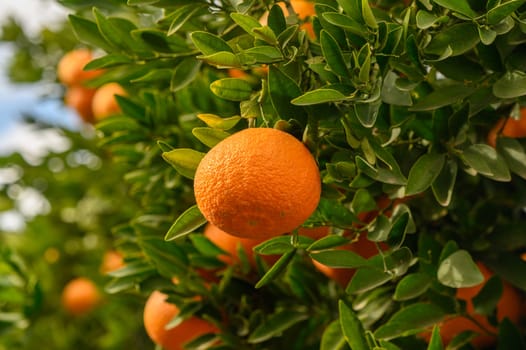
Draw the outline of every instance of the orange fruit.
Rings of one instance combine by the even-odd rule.
[[[488,144],[495,148],[496,146],[496,141],[499,134],[511,138],[522,138],[526,137],[526,106],[521,109],[521,117],[517,120],[510,117],[506,119],[502,118],[494,125],[488,134],[487,140]]]
[[[235,78],[242,79],[246,78],[248,74],[244,71],[240,69],[234,68],[230,68],[232,69],[228,69],[228,74],[231,78]]]
[[[148,335],[154,343],[161,346],[166,350],[183,350],[184,344],[198,337],[207,333],[214,333],[218,331],[216,327],[210,323],[204,320],[194,316],[184,320],[178,325],[170,329],[166,329],[166,325],[179,313],[179,309],[173,304],[166,301],[166,295],[158,291],[154,291],[149,297],[145,304],[143,318],[144,326]]]
[[[253,239],[241,238],[228,234],[212,224],[207,224],[204,231],[204,235],[213,243],[227,253],[219,256],[219,259],[229,266],[240,262],[238,254],[238,246],[243,249],[252,265],[255,265],[255,255],[253,248],[266,240],[262,239]],[[262,257],[268,257],[267,255]]]
[[[494,345],[496,341],[495,336],[487,333],[476,324],[469,319],[461,316],[455,316],[444,321],[440,326],[440,334],[445,345],[447,345],[455,336],[464,331],[470,330],[481,333],[470,342],[477,348],[486,348]],[[474,307],[472,300],[480,291],[489,278],[494,274],[482,263],[478,262],[478,266],[484,276],[484,282],[476,286],[464,288],[458,288],[456,294],[457,299],[466,301],[466,312],[481,325],[492,332],[497,332],[496,328],[488,322],[486,316],[476,313]],[[521,315],[521,298],[517,290],[507,283],[503,283],[503,291],[501,296],[497,305],[497,320],[500,321],[507,317],[511,322],[517,324]],[[424,337],[429,338],[428,333]]]
[[[329,278],[337,282],[344,287],[348,284],[355,272],[355,269],[345,268],[335,268],[324,265],[317,261],[312,260],[315,268]],[[378,249],[375,243],[367,239],[366,234],[362,233],[355,242],[341,246],[335,249],[348,250],[354,252],[367,259],[377,254],[378,254]],[[381,245],[381,249],[387,249],[387,246]]]
[[[93,115],[96,120],[100,120],[109,116],[115,114],[119,113],[121,109],[116,100],[115,95],[125,96],[126,92],[122,86],[117,83],[113,82],[104,85],[98,88],[95,93],[93,97],[92,104]]]
[[[63,306],[70,314],[78,316],[83,315],[93,310],[101,302],[101,296],[96,285],[95,285],[93,281],[83,277],[78,277],[67,283],[62,292],[62,299],[61,301]]]
[[[65,95],[64,100],[65,105],[75,110],[82,120],[88,123],[92,123],[94,121],[92,109],[92,103],[93,97],[95,93],[95,89],[86,88],[80,85],[72,86],[68,88]]]
[[[265,239],[292,231],[302,224],[315,210],[320,199],[321,183],[319,171],[315,160],[307,148],[300,141],[285,132],[269,128],[249,128],[238,132],[221,141],[204,156],[197,168],[194,179],[194,190],[197,206],[209,222],[226,232],[242,238]]]
[[[122,254],[114,250],[107,250],[109,251],[105,252],[101,266],[101,272],[104,274],[114,271],[124,266],[124,262]]]
[[[81,48],[68,52],[62,57],[57,66],[57,78],[62,83],[69,86],[82,84],[85,81],[94,78],[102,73],[102,70],[95,70],[85,71],[84,67],[93,59],[93,55],[91,51],[85,48]]]

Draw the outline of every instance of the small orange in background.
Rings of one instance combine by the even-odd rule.
[[[197,205],[207,220],[225,232],[243,238],[266,239],[292,231],[297,228],[315,211],[321,196],[321,183],[319,171],[315,159],[305,145],[290,134],[272,128],[249,128],[238,132],[221,141],[204,156],[197,168],[194,179],[194,192]]]
[[[522,138],[526,137],[526,106],[520,109],[521,115],[518,120],[510,117],[506,119],[502,118],[494,125],[488,134],[487,141],[489,145],[495,148],[498,135],[500,135],[511,138]]]
[[[256,262],[253,248],[259,244],[264,242],[264,239],[252,239],[240,238],[229,234],[223,231],[211,224],[207,224],[204,231],[204,235],[213,243],[227,253],[219,256],[219,259],[228,265],[238,264],[240,261],[238,254],[238,247],[242,248],[246,254],[251,265],[254,266]],[[275,259],[271,259],[271,256],[261,256],[269,263],[275,262]]]
[[[64,101],[65,105],[71,108],[76,111],[83,121],[87,123],[92,123],[94,120],[92,108],[92,101],[95,93],[95,89],[87,88],[78,84],[77,86],[72,86],[68,88],[64,97]]]
[[[104,274],[114,271],[124,266],[124,262],[122,254],[117,251],[113,250],[107,250],[104,255],[101,266],[101,272]]]
[[[57,66],[57,77],[60,82],[68,86],[79,85],[90,79],[94,78],[101,74],[103,70],[95,70],[85,71],[84,68],[89,62],[93,60],[93,53],[88,49],[83,48],[79,49],[73,50],[64,55],[59,62]]]
[[[121,111],[120,107],[117,102],[115,95],[126,96],[127,94],[123,87],[117,83],[114,82],[103,85],[97,89],[93,97],[92,104],[92,109],[95,120],[100,120],[112,115],[119,113]]]
[[[307,0],[291,0],[290,3],[292,8],[297,15],[300,20],[304,22],[300,24],[300,29],[305,30],[310,38],[315,38],[315,34],[313,28],[312,22],[307,21],[310,17],[315,15],[314,2]],[[262,25],[268,25],[268,17],[269,13],[265,12],[258,22]],[[276,4],[280,6],[285,16],[289,14],[288,10],[284,2],[276,2]]]
[[[457,335],[464,331],[470,330],[479,333],[470,343],[477,348],[485,348],[493,346],[496,342],[496,336],[487,333],[471,320],[461,316],[455,316],[442,322],[440,326],[440,333],[445,346]],[[466,302],[466,312],[481,325],[486,329],[496,333],[497,329],[487,321],[486,316],[476,313],[474,307],[472,300],[480,291],[488,280],[493,274],[484,264],[478,262],[477,264],[484,277],[484,282],[476,286],[464,288],[458,288],[456,294],[457,298]],[[503,291],[497,305],[497,319],[500,323],[506,317],[514,324],[518,324],[521,314],[521,297],[517,290],[508,283],[503,282]],[[429,339],[430,334],[425,334],[423,337]]]
[[[78,277],[67,283],[62,292],[62,304],[66,311],[73,315],[78,316],[87,314],[98,306],[102,300],[100,292],[94,282],[84,277]]]
[[[161,346],[166,350],[184,350],[184,344],[198,337],[208,333],[215,333],[219,331],[214,325],[204,320],[194,316],[183,321],[178,325],[170,329],[166,329],[166,325],[180,312],[177,306],[166,301],[166,295],[158,291],[154,291],[147,300],[144,308],[143,321],[147,333],[154,343]]]

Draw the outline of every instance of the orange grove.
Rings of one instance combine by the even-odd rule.
[[[64,55],[59,62],[57,66],[57,77],[60,82],[68,86],[79,85],[90,79],[94,78],[101,74],[102,70],[95,70],[85,71],[84,68],[93,58],[93,53],[88,49],[82,48],[80,49],[72,50]]]
[[[97,89],[93,97],[92,104],[92,109],[95,120],[100,120],[112,115],[119,113],[121,109],[116,100],[114,95],[126,96],[126,92],[122,86],[114,82],[103,85]]]
[[[290,232],[300,226],[316,209],[321,196],[321,183],[319,171],[315,159],[306,147],[290,134],[272,128],[249,128],[238,132],[221,141],[204,156],[197,168],[194,180],[194,191],[197,205],[207,220],[222,230],[231,234],[242,238],[265,239]]]
[[[214,333],[218,331],[216,327],[210,323],[204,320],[194,316],[184,320],[180,324],[167,330],[166,325],[179,313],[179,309],[173,304],[166,301],[166,295],[158,291],[154,291],[149,297],[145,304],[143,318],[144,326],[148,335],[154,343],[161,346],[166,350],[184,350],[184,344],[198,337],[207,333]]]
[[[68,282],[62,292],[62,297],[61,301],[63,306],[66,311],[73,315],[78,316],[86,314],[93,310],[93,309],[100,304],[102,298],[97,287],[93,281],[84,277],[78,277]]]
[[[496,147],[497,137],[500,135],[511,138],[522,138],[526,137],[526,106],[520,109],[521,113],[519,120],[510,117],[506,119],[502,118],[494,125],[488,134],[487,140],[488,144],[495,148]]]
[[[468,318],[461,316],[454,316],[441,323],[440,328],[440,334],[445,345],[449,344],[454,337],[464,331],[470,330],[479,333],[471,342],[476,348],[486,348],[494,345],[497,339],[493,334],[489,334]],[[489,323],[486,316],[476,313],[472,300],[480,291],[488,279],[494,274],[483,264],[479,262],[477,264],[484,277],[484,282],[476,286],[464,288],[458,288],[455,297],[466,302],[466,313],[475,320],[487,330],[493,333],[497,333],[497,329]],[[499,322],[507,317],[511,322],[517,324],[521,315],[521,298],[518,292],[509,284],[503,281],[503,291],[496,307],[497,311],[496,315]],[[428,333],[424,336],[429,338]]]
[[[92,103],[93,97],[95,93],[95,89],[87,88],[78,84],[77,86],[72,86],[68,88],[64,97],[64,101],[65,105],[71,108],[76,111],[83,121],[87,123],[91,123],[94,121],[92,109]]]

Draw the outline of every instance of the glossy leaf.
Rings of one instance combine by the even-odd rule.
[[[228,52],[233,53],[231,47],[221,38],[216,35],[207,32],[201,31],[192,32],[190,36],[195,46],[206,56],[214,54],[220,52]]]
[[[175,221],[168,231],[165,236],[165,240],[168,241],[181,238],[194,231],[198,228],[205,224],[207,221],[202,214],[196,204],[181,214]]]
[[[205,154],[191,149],[181,148],[166,152],[162,154],[163,159],[173,166],[181,175],[186,177],[190,179],[193,179],[196,170],[201,160]]]
[[[526,154],[520,142],[514,139],[510,138],[502,137],[497,138],[497,149],[499,153],[503,156],[511,171],[526,180]]]
[[[272,315],[255,329],[250,335],[248,339],[248,343],[255,344],[260,343],[279,335],[284,331],[309,317],[307,313],[302,311],[284,309]]]
[[[409,173],[405,194],[407,196],[415,195],[424,191],[434,182],[442,170],[446,158],[444,154],[429,153],[421,156],[413,165]]]
[[[69,15],[69,20],[72,26],[74,32],[80,41],[85,43],[89,45],[93,45],[102,49],[108,52],[112,52],[113,48],[100,33],[96,23],[82,17],[74,15]]]
[[[514,71],[512,72],[507,72],[498,80],[493,84],[492,90],[494,95],[499,98],[506,99],[516,98],[521,96],[526,95],[526,73],[518,71]]]
[[[323,54],[331,71],[336,74],[343,77],[347,77],[349,73],[342,51],[337,42],[334,38],[328,31],[322,30],[320,34],[320,43]]]
[[[348,348],[346,340],[344,336],[342,328],[339,320],[335,320],[328,325],[325,329],[322,336],[321,341],[320,350],[344,350]]]
[[[327,235],[327,236],[320,239],[312,243],[307,249],[307,251],[312,252],[328,249],[344,245],[350,243],[349,239],[346,238],[338,235]]]
[[[465,98],[473,93],[474,89],[461,84],[446,87],[435,91],[417,101],[413,107],[410,107],[410,110],[415,111],[429,111],[460,102]]]
[[[398,301],[410,300],[419,296],[426,292],[431,285],[431,278],[427,274],[423,273],[413,273],[405,276],[399,281],[397,285],[394,293],[393,298]]]
[[[441,261],[441,262],[438,268],[437,277],[441,284],[454,288],[471,287],[479,284],[484,281],[484,277],[468,252],[464,250],[457,250]]]
[[[492,179],[498,181],[509,181],[511,178],[508,167],[504,158],[497,153],[491,146],[484,144],[475,144],[470,146],[463,152],[462,157],[466,164],[479,173]]]
[[[453,160],[449,160],[443,165],[442,169],[435,180],[431,185],[434,196],[438,203],[445,207],[449,205],[453,196],[454,190],[455,185],[457,176],[458,166],[457,162]]]
[[[242,118],[238,116],[235,116],[226,118],[222,118],[216,115],[212,114],[198,114],[197,117],[204,122],[210,127],[216,129],[224,130],[228,130],[234,127]]]
[[[366,340],[364,327],[357,315],[347,303],[343,300],[339,300],[339,306],[340,324],[345,338],[352,350],[370,350]]]
[[[173,92],[175,92],[182,89],[192,82],[196,77],[198,73],[202,63],[194,58],[188,58],[179,63],[175,69],[173,75],[171,79],[170,90]]]
[[[443,7],[463,15],[469,18],[473,18],[477,16],[477,13],[471,9],[469,2],[470,1],[464,0],[433,0],[433,2]]]
[[[345,100],[346,96],[337,90],[326,88],[321,88],[314,90],[310,91],[292,100],[292,103],[299,106],[303,106],[319,104],[330,102],[335,102]]]
[[[358,254],[349,250],[343,250],[335,249],[333,250],[326,250],[319,252],[314,253],[310,253],[310,257],[324,265],[331,267],[338,268],[355,268],[363,266],[367,264],[367,260],[362,257]]]
[[[229,136],[231,135],[223,130],[204,127],[198,127],[192,129],[192,134],[200,141],[204,144],[209,147],[214,147],[218,143]]]
[[[217,96],[227,100],[236,101],[241,101],[250,99],[252,92],[252,87],[250,83],[245,80],[236,78],[225,78],[218,80],[214,81],[210,86],[211,91]]]
[[[443,350],[444,348],[441,337],[439,325],[435,325],[432,331],[431,338],[428,345],[427,350]]]
[[[276,278],[285,270],[292,259],[296,253],[296,250],[291,250],[281,256],[277,262],[266,272],[256,284],[254,288],[258,289],[273,281]]]
[[[486,16],[486,20],[488,25],[496,25],[510,15],[526,2],[525,0],[513,0],[511,1],[504,2],[492,8],[487,12]]]
[[[480,39],[476,25],[468,22],[464,22],[448,27],[436,35],[425,49],[425,52],[439,56],[443,56],[448,48],[451,50],[451,55],[455,56],[463,54],[472,49],[479,43]]]
[[[294,80],[277,68],[271,65],[268,75],[268,90],[273,107],[276,109],[280,118],[285,120],[290,119],[305,120],[306,118],[305,112],[302,108],[292,104],[291,100],[301,95],[301,90]]]
[[[391,280],[392,277],[391,274],[379,268],[373,267],[363,267],[357,269],[350,282],[347,287],[346,292],[350,294],[357,294],[365,292],[371,290],[380,286]]]
[[[425,328],[431,326],[441,320],[445,316],[445,312],[438,306],[430,303],[414,303],[403,308],[397,312],[385,323],[376,329],[374,333],[376,338],[388,340],[421,332]]]

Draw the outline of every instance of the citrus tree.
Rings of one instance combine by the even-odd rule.
[[[105,290],[111,294],[140,293],[145,303],[143,324],[152,341],[164,349],[392,349],[526,349],[523,324],[526,263],[520,258],[526,247],[524,227],[526,156],[524,150],[526,81],[523,44],[526,40],[525,1],[416,0],[412,1],[380,0],[259,1],[61,0],[74,11],[68,21],[81,46],[94,53],[82,70],[98,73],[71,83],[57,75],[68,90],[77,85],[91,90],[84,119],[94,124],[99,136],[98,144],[124,171],[123,180],[127,190],[121,203],[137,203],[132,211],[119,211],[119,223],[112,226],[125,260],[125,266],[112,273]],[[92,97],[109,84],[117,87],[104,100]]]

